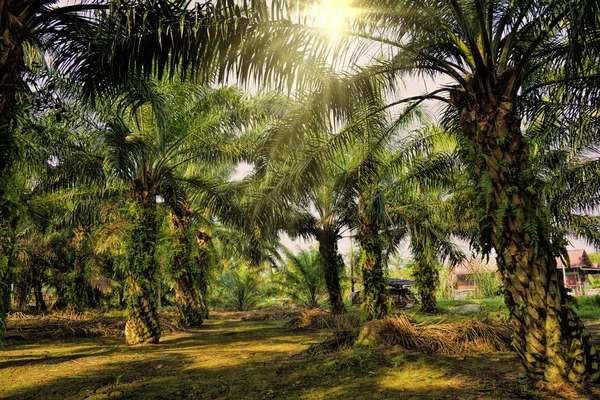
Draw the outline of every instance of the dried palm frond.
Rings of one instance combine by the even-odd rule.
[[[286,328],[294,330],[301,329],[331,329],[343,331],[357,329],[361,326],[359,314],[348,313],[337,315],[332,314],[325,310],[317,308],[304,311],[297,317],[291,320],[286,324]]]
[[[90,312],[78,313],[66,311],[43,315],[29,315],[21,313],[10,314],[7,319],[7,328],[6,339],[17,338],[29,340],[36,340],[40,338],[62,338],[85,337],[121,337],[124,333],[126,318],[121,316],[112,317]],[[170,333],[178,330],[175,316],[160,312],[159,318],[162,333]]]
[[[456,354],[462,354],[470,352],[489,351],[507,351],[511,349],[511,342],[512,328],[503,321],[495,320],[482,321],[475,319],[460,322],[428,324],[415,324],[411,318],[405,315],[399,315],[387,319],[387,328],[382,334],[385,343],[391,345],[399,345],[405,349],[419,351],[427,353]]]

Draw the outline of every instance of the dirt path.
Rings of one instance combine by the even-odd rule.
[[[321,339],[324,332],[290,332],[282,327],[282,322],[242,322],[238,316],[230,315],[209,320],[203,329],[167,335],[158,346],[126,347],[121,339],[102,339],[48,340],[36,343],[9,343],[0,354],[0,398],[13,399],[101,399],[112,398],[135,399],[400,399],[420,398],[483,399],[550,398],[590,398],[591,394],[563,393],[555,395],[541,394],[529,387],[514,353],[500,353],[463,357],[444,357],[394,351],[379,352],[357,349],[311,356],[300,353],[310,345]]]

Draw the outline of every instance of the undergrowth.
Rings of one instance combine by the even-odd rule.
[[[600,295],[596,295],[594,296],[581,296],[576,298],[576,311],[580,318],[600,319]]]

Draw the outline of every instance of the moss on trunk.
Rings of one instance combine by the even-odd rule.
[[[201,257],[202,254],[201,247],[206,246],[205,239],[201,231],[198,235],[191,229],[189,216],[183,215],[177,216],[173,215],[172,220],[174,230],[172,271],[175,282],[175,299],[177,306],[179,320],[180,324],[186,327],[197,327],[202,325],[205,313],[204,308],[204,301],[200,285],[201,277],[201,270],[202,266],[205,261]]]
[[[439,281],[438,266],[438,261],[432,239],[426,232],[416,229],[411,236],[411,245],[416,263],[413,275],[414,275],[415,285],[418,291],[421,303],[420,311],[427,313],[438,313],[438,308],[436,298],[436,289]]]
[[[338,252],[337,241],[337,236],[336,232],[330,229],[319,229],[316,236],[319,244],[319,252],[322,258],[324,271],[325,281],[330,301],[332,314],[342,314],[347,311],[343,303],[341,290],[340,275],[344,267],[343,260]]]
[[[156,275],[157,269],[155,254],[158,232],[158,227],[156,205],[154,194],[146,190],[140,190],[135,193],[134,200],[130,205],[130,221],[127,233],[128,246],[127,251],[128,285],[128,315],[125,330],[127,344],[158,343],[161,334],[156,305],[157,292],[156,287]]]
[[[362,302],[361,305],[362,312],[361,317],[364,320],[381,319],[388,315],[390,306],[389,298],[382,260],[383,254],[384,241],[379,232],[378,226],[369,217],[362,202],[359,213],[359,240],[361,247],[361,268],[363,280]]]

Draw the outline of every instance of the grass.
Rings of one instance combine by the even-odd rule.
[[[582,318],[591,319],[600,319],[600,294],[595,296],[580,296],[576,298],[576,311],[578,315]]]
[[[201,329],[165,334],[159,345],[130,347],[123,344],[123,338],[44,338],[33,341],[22,340],[8,341],[0,355],[0,399],[98,399],[115,398],[138,399],[320,399],[459,398],[463,399],[576,398],[600,398],[600,388],[588,386],[583,393],[566,390],[560,393],[540,392],[530,386],[516,355],[512,352],[469,353],[465,355],[428,355],[392,347],[375,350],[355,346],[339,351],[310,353],[306,351],[310,346],[323,341],[329,334],[328,329],[292,330],[285,328],[286,320],[242,320],[251,313],[215,313]],[[442,304],[445,318],[472,319],[472,315],[454,316],[450,309],[473,301]]]

